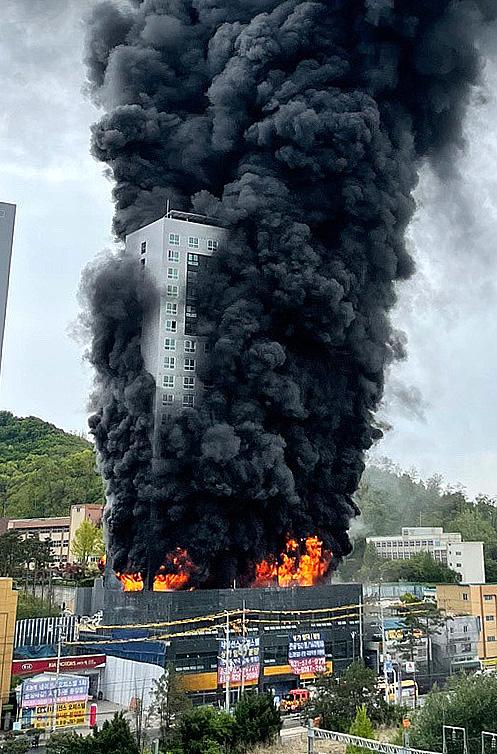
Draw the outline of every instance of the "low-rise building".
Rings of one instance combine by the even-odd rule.
[[[26,519],[3,519],[3,529],[18,531],[23,539],[32,538],[44,542],[50,542],[54,565],[61,566],[75,561],[71,551],[73,541],[77,530],[84,520],[89,520],[99,527],[102,519],[103,506],[94,504],[71,505],[70,515],[63,517],[53,517]]]
[[[7,702],[9,698],[15,627],[17,607],[17,593],[13,588],[13,583],[11,578],[0,578],[0,719],[2,711],[2,704]]]
[[[478,653],[478,645],[480,634],[478,617],[469,615],[448,616],[446,622],[431,636],[435,671],[437,675],[451,675],[458,672],[467,671],[474,671],[480,669],[481,665]]]
[[[483,542],[463,542],[461,534],[457,532],[444,532],[442,527],[403,527],[401,535],[366,538],[366,542],[373,545],[380,557],[390,560],[408,560],[415,555],[424,552],[430,553],[435,560],[449,567],[461,576],[461,583],[485,584],[485,576]]]
[[[437,585],[437,601],[438,607],[449,615],[456,616],[473,616],[476,620],[479,633],[478,648],[478,655],[484,667],[497,667],[497,585]]]

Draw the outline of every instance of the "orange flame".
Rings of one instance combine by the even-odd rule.
[[[281,587],[304,586],[312,586],[318,583],[326,575],[332,559],[332,553],[328,551],[323,551],[322,542],[317,536],[310,536],[303,540],[299,541],[288,537],[285,547],[278,560],[273,556],[256,565],[256,577],[253,585],[257,587],[269,586],[277,584]]]
[[[166,559],[166,563],[171,565],[175,569],[171,572],[167,571],[165,566],[161,566],[157,575],[154,580],[153,591],[165,591],[178,590],[183,588],[187,585],[194,567],[193,563],[190,559],[186,550],[177,547],[174,553],[168,555]]]
[[[180,548],[176,548],[173,553],[167,555],[165,561],[165,565],[161,566],[157,575],[155,576],[153,584],[153,591],[171,591],[183,589],[188,583],[191,575],[195,567],[186,550]],[[140,572],[132,573],[122,573],[116,572],[116,576],[121,582],[124,591],[129,592],[143,591],[144,587],[144,582]]]

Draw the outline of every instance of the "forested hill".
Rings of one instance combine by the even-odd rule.
[[[460,532],[464,540],[484,541],[487,581],[497,582],[497,501],[485,495],[477,496],[474,500],[470,499],[463,489],[444,485],[440,476],[435,476],[427,480],[422,480],[413,472],[405,472],[386,460],[382,465],[368,465],[355,498],[362,514],[353,522],[351,534],[355,544],[353,555],[347,559],[340,569],[342,577],[346,578],[357,573],[364,579],[370,578],[364,563],[364,541],[367,536],[399,535],[404,526],[442,526],[446,532]],[[370,569],[376,563],[369,563]]]
[[[91,445],[86,439],[68,433],[36,417],[17,418],[12,413],[5,411],[0,411],[0,470],[7,461],[21,461],[31,455],[49,455],[63,456],[79,451],[91,449]]]
[[[42,516],[67,515],[71,504],[103,502],[102,482],[95,469],[95,457],[92,445],[85,439],[68,433],[36,417],[19,418],[8,412],[0,411],[0,515],[26,518]]]

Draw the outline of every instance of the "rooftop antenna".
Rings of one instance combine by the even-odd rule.
[[[171,200],[167,199],[166,208],[166,218],[170,217],[169,216],[170,210],[170,201]]]

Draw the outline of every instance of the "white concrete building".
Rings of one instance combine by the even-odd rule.
[[[483,542],[463,542],[461,533],[445,533],[441,527],[403,527],[401,536],[377,537],[367,538],[366,542],[374,545],[380,557],[391,560],[408,560],[414,555],[421,552],[429,552],[435,560],[446,565],[456,572],[461,575],[461,583],[472,584],[480,584],[485,583],[485,576]]]
[[[0,202],[0,370],[1,366],[3,339],[6,313],[12,247],[16,207],[12,204]]]
[[[202,386],[198,376],[198,368],[206,357],[206,339],[197,334],[197,276],[223,242],[227,241],[227,231],[203,216],[171,210],[162,218],[127,235],[125,244],[126,254],[134,256],[138,264],[146,268],[153,278],[160,294],[160,302],[144,323],[142,335],[142,352],[146,369],[152,374],[156,383],[155,412],[157,426],[172,412],[194,407],[201,396]]]

